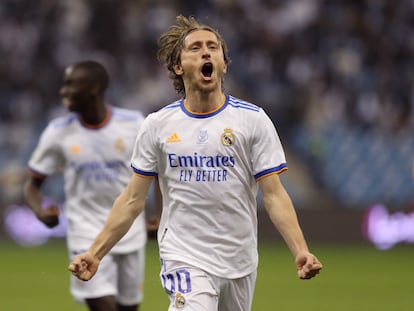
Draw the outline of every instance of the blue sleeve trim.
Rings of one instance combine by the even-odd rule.
[[[286,163],[282,163],[282,164],[276,167],[271,168],[258,173],[255,175],[254,176],[256,180],[259,179],[264,176],[267,175],[275,173],[279,174],[280,173],[286,170],[287,170],[288,167]]]
[[[157,173],[155,172],[149,172],[140,170],[136,168],[132,165],[131,166],[132,168],[135,173],[143,176],[149,177],[153,177],[157,176]]]

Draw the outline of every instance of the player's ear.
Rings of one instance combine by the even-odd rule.
[[[183,74],[183,70],[181,66],[182,65],[177,64],[173,66],[174,73],[177,75],[178,75],[178,76]]]

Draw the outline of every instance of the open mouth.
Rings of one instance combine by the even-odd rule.
[[[203,77],[207,78],[211,78],[213,70],[213,66],[212,63],[205,63],[202,67],[201,72],[203,76]]]

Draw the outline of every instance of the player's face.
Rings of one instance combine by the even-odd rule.
[[[60,92],[64,106],[70,111],[77,112],[81,112],[85,110],[88,105],[92,105],[95,99],[95,95],[93,92],[92,84],[87,73],[83,68],[69,67],[65,71],[64,76],[63,83],[61,87]]]
[[[227,66],[225,62],[222,47],[216,36],[213,32],[206,30],[196,30],[187,35],[184,41],[183,48],[181,52],[181,64],[175,66],[176,74],[181,75],[183,79],[186,91],[186,93],[193,91],[210,92],[216,90],[218,87],[221,91],[221,81],[222,77],[226,72]]]

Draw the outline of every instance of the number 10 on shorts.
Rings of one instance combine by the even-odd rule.
[[[175,273],[161,274],[162,283],[165,291],[168,293],[180,292],[181,293],[187,293],[191,292],[192,288],[191,287],[191,281],[190,272],[185,269],[180,269],[175,271]]]

